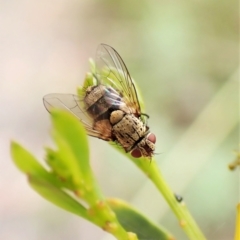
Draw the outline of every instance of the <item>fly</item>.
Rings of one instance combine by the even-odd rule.
[[[87,86],[83,92],[83,97],[77,95],[69,94],[49,94],[43,97],[43,101],[46,108],[50,113],[52,108],[59,108],[67,110],[76,116],[82,123],[87,131],[88,135],[102,139],[106,141],[113,141],[120,145],[126,152],[130,152],[133,157],[138,158],[143,156],[151,158],[154,153],[156,138],[154,134],[150,132],[147,122],[148,115],[141,112],[141,108],[138,97],[136,87],[123,60],[115,49],[105,44],[100,44],[97,50],[96,65],[96,72],[93,74],[95,82],[91,85]]]

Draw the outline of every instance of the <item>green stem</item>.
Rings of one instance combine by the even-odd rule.
[[[137,159],[128,154],[127,157],[139,168],[145,173],[154,184],[163,196],[178,219],[180,225],[190,240],[206,240],[206,238],[199,228],[195,221],[188,210],[187,207],[184,202],[178,202],[176,199],[175,195],[168,185],[167,184],[156,163],[155,159],[152,158],[151,163],[149,159],[150,158],[143,158]],[[116,149],[125,155],[126,154],[123,150],[116,147]]]
[[[180,225],[183,229],[188,237],[192,240],[206,240],[206,239],[188,210],[187,207],[184,202],[178,202],[175,197],[174,194],[170,188],[167,184],[156,164],[155,160],[152,161],[150,165],[149,164],[149,160],[145,159],[141,159],[140,161],[133,161],[144,173],[148,175],[148,176],[155,185],[157,188],[161,193],[177,217],[179,221]]]

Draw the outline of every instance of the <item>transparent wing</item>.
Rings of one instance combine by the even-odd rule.
[[[86,130],[88,135],[102,139],[108,141],[112,140],[111,137],[111,126],[108,122],[104,121],[96,123],[92,122],[94,120],[89,117],[84,109],[82,100],[76,95],[72,94],[59,94],[55,93],[57,94],[49,94],[43,97],[43,101],[45,108],[51,113],[52,108],[56,108],[65,110],[69,112],[79,119],[84,126]]]
[[[141,108],[139,102],[135,85],[124,62],[121,57],[117,52],[117,51],[108,45],[104,44],[100,44],[97,50],[96,63],[96,71],[97,77],[101,83],[105,85],[109,85],[115,89],[119,93],[123,100],[130,110],[130,112],[134,114],[138,117],[141,115]]]

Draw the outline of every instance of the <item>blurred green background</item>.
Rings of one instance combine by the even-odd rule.
[[[233,150],[239,148],[239,9],[238,2],[233,0],[216,1],[212,0],[178,1],[112,1],[108,0],[70,1],[63,0],[45,1],[5,1],[1,0],[0,5],[0,107],[1,111],[0,124],[0,239],[23,240],[57,239],[106,240],[114,238],[91,224],[52,205],[40,197],[27,185],[25,177],[15,167],[10,159],[9,148],[10,139],[17,140],[43,160],[44,153],[43,146],[52,144],[49,136],[50,118],[42,103],[42,96],[48,93],[75,93],[77,87],[84,81],[85,73],[89,71],[88,58],[94,57],[98,43],[107,43],[116,49],[124,60],[132,76],[137,82],[145,99],[146,111],[150,116],[149,124],[152,132],[157,135],[156,160],[167,181],[175,193],[182,195],[191,212],[208,239],[215,240],[233,240],[236,206],[239,199],[239,169],[231,173],[226,166],[235,158]],[[89,137],[91,152],[91,164],[106,196],[119,197],[130,202],[157,223],[161,223],[181,240],[187,239],[173,214],[155,188],[133,164],[103,141]]]

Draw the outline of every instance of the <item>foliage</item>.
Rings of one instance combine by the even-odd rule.
[[[56,149],[46,148],[46,160],[49,170],[40,165],[33,155],[16,142],[12,142],[11,147],[12,158],[19,169],[28,176],[28,180],[32,188],[49,201],[58,206],[91,222],[112,234],[118,239],[168,239],[173,239],[172,235],[167,232],[164,228],[156,226],[126,203],[120,200],[106,199],[101,192],[91,169],[89,162],[89,152],[86,133],[83,127],[75,117],[65,111],[54,110],[51,115],[53,126],[52,137],[57,146]]]

